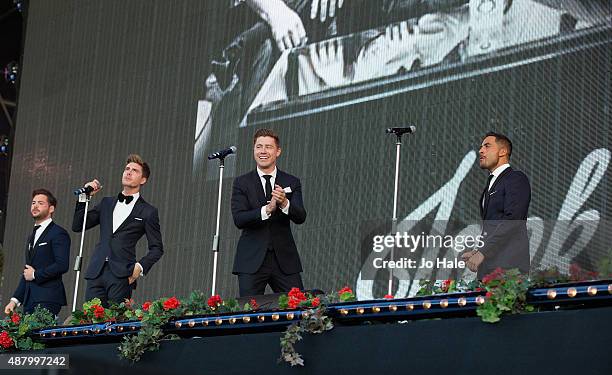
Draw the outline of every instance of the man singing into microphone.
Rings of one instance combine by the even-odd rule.
[[[128,156],[122,177],[123,191],[116,196],[103,198],[100,203],[87,213],[86,230],[100,224],[100,238],[86,272],[87,287],[85,301],[98,297],[106,308],[110,302],[121,303],[124,299],[129,299],[139,277],[146,275],[163,254],[163,247],[157,208],[146,202],[140,195],[140,189],[147,181],[150,175],[149,165],[138,155],[133,154]],[[79,233],[82,229],[85,207],[85,202],[77,202],[73,221],[72,230]],[[143,235],[147,235],[148,253],[136,262],[136,244]],[[93,188],[92,195],[96,194],[101,188],[100,183],[95,179],[84,186]]]
[[[258,168],[234,179],[231,201],[232,214],[235,225],[242,230],[234,260],[233,273],[238,275],[240,296],[263,295],[268,283],[274,292],[287,292],[293,287],[304,289],[301,277],[302,268],[298,252],[291,232],[290,221],[301,225],[306,219],[306,212],[303,206],[300,180],[296,177],[279,170],[276,166],[276,161],[281,153],[279,138],[274,132],[268,129],[259,129],[254,136],[254,157]]]

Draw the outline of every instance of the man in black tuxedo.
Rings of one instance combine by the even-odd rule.
[[[279,138],[274,132],[268,129],[259,129],[254,136],[254,157],[257,165],[256,169],[234,179],[231,202],[232,214],[235,225],[242,230],[234,260],[233,273],[238,275],[240,296],[263,295],[268,283],[274,292],[287,292],[293,287],[304,289],[300,274],[302,267],[290,226],[290,221],[301,225],[306,219],[306,212],[303,206],[300,180],[296,177],[279,170],[276,166],[276,161],[281,153]]]
[[[32,192],[31,214],[35,222],[35,226],[27,241],[25,256],[25,268],[19,284],[10,301],[5,308],[6,315],[12,313],[17,306],[22,305],[25,313],[32,313],[37,305],[48,310],[54,315],[58,315],[61,307],[66,305],[66,297],[62,275],[68,271],[71,241],[67,231],[53,222],[52,218],[57,202],[52,193],[45,189],[37,189]]]
[[[129,155],[122,176],[123,191],[117,196],[104,197],[101,202],[87,213],[86,230],[100,224],[100,240],[95,249],[85,275],[87,282],[86,301],[98,297],[105,307],[111,302],[121,303],[124,299],[129,299],[139,277],[149,273],[151,267],[163,256],[163,245],[157,208],[146,202],[140,195],[140,189],[147,181],[150,175],[150,168],[139,155]],[[77,202],[75,210],[72,228],[75,232],[81,232],[85,208],[85,202]],[[148,242],[148,253],[137,262],[135,245],[144,234]],[[102,188],[96,179],[84,185],[93,187],[92,196]]]
[[[480,167],[489,171],[489,178],[479,202],[481,214],[483,221],[483,239],[484,245],[480,249],[469,251],[463,255],[469,269],[477,273],[478,279],[482,279],[486,275],[498,267],[505,269],[517,268],[524,273],[529,273],[530,262],[529,243],[527,232],[526,223],[531,196],[531,190],[529,180],[524,173],[510,167],[509,161],[512,151],[512,142],[503,134],[488,132],[483,140],[479,152],[480,156],[479,161]]]

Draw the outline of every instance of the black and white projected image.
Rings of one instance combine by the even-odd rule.
[[[308,45],[282,52],[272,37],[271,26],[255,18],[251,27],[238,34],[212,62],[211,73],[206,79],[206,97],[199,102],[194,151],[194,175],[206,170],[205,154],[213,149],[209,146],[214,137],[212,129],[221,125],[224,130],[222,139],[228,141],[235,137],[235,127],[246,125],[245,117],[249,110],[269,103],[288,101],[292,98],[397,75],[414,74],[427,68],[439,67],[470,62],[506,49],[556,38],[598,25],[610,23],[610,5],[608,1],[473,0],[423,1],[404,0],[388,1],[346,1],[333,15],[321,23],[319,18],[312,19],[314,1],[287,1],[287,22],[294,19],[288,16],[299,14],[308,37]],[[215,173],[209,174],[207,178],[214,178]]]

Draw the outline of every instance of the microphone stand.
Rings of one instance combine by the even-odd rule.
[[[72,312],[75,312],[77,299],[78,290],[82,261],[83,248],[86,229],[86,224],[89,204],[91,197],[89,194],[84,193],[79,195],[79,203],[84,201],[85,205],[80,242],[79,253],[75,260],[74,271],[76,271],[76,278],[73,296]]]
[[[221,213],[222,189],[223,182],[224,162],[225,156],[221,156],[223,157],[219,157],[219,176],[218,197],[217,206],[216,223],[215,234],[213,238],[212,250],[213,252],[213,268],[212,285],[211,296],[214,296],[216,291],[216,282],[218,262],[219,240],[220,219]]]
[[[394,132],[392,133],[396,135],[396,153],[395,174],[394,185],[393,202],[393,206],[392,227],[391,232],[394,236],[397,231],[397,212],[398,200],[399,178],[400,155],[402,143],[402,135],[406,132],[410,133],[415,130],[409,131],[404,131],[401,128],[400,131]],[[393,268],[389,268],[388,293],[386,294],[392,295],[393,283]],[[394,257],[395,243],[391,249],[391,253],[390,255],[391,261],[394,261]]]

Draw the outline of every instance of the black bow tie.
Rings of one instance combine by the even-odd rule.
[[[119,193],[118,197],[118,201],[121,202],[125,202],[126,205],[131,203],[130,202],[135,198],[132,196],[127,196],[121,193]]]

